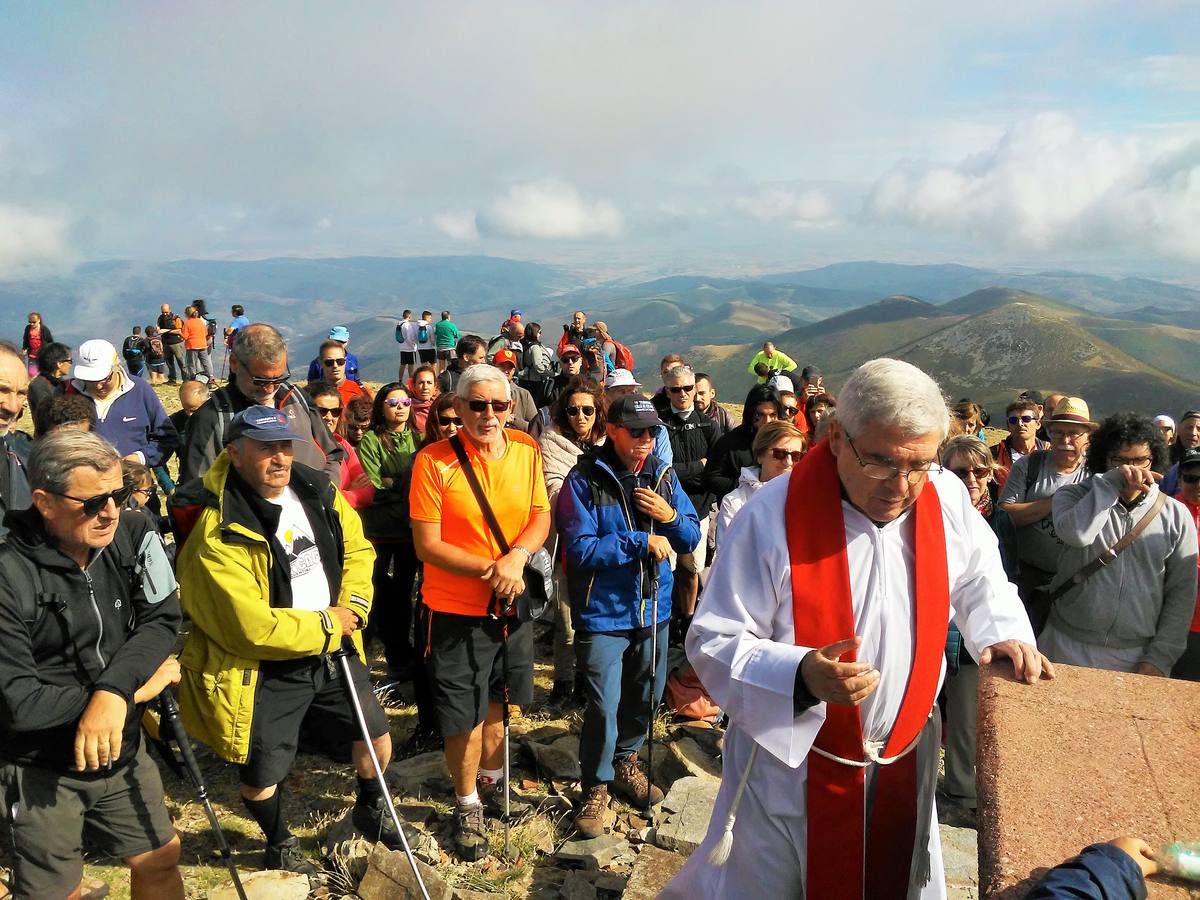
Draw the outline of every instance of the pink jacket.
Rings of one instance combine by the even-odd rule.
[[[353,446],[344,437],[334,434],[334,440],[345,450],[345,457],[341,463],[341,482],[339,486],[352,508],[356,510],[369,506],[374,500],[375,488],[366,475]],[[367,479],[364,487],[353,488],[347,487],[361,476]]]

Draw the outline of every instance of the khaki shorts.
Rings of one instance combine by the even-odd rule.
[[[700,539],[691,552],[683,554],[677,554],[672,550],[669,557],[670,568],[673,572],[680,568],[695,575],[703,570],[707,554],[708,533],[710,517],[707,513],[699,519]]]
[[[176,836],[164,802],[164,793],[159,771],[142,744],[128,763],[110,773],[82,774],[7,763],[0,764],[0,785],[4,793],[4,812],[12,833],[14,850],[13,898],[63,898],[73,891],[83,878],[82,846],[85,833],[89,847],[119,860],[163,847]]]

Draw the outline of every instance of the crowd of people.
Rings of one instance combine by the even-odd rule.
[[[460,333],[449,311],[402,312],[398,378],[373,391],[363,384],[346,325],[334,325],[296,386],[281,332],[232,306],[221,385],[211,363],[219,328],[201,299],[114,344],[94,337],[72,350],[32,312],[20,347],[0,343],[0,494],[6,538],[0,545],[0,774],[13,833],[15,896],[67,896],[81,885],[83,837],[131,866],[134,897],[183,897],[179,853],[156,768],[139,738],[140,709],[176,683],[187,733],[238,767],[241,798],[265,837],[264,867],[315,873],[283,815],[282,794],[301,745],[350,761],[359,780],[354,827],[393,848],[400,844],[370,759],[386,764],[395,751],[379,695],[410,684],[419,720],[408,749],[441,748],[454,785],[454,850],[466,861],[487,856],[489,823],[503,813],[505,720],[534,701],[533,671],[543,633],[553,649],[552,705],[580,708],[582,793],[572,824],[586,838],[603,833],[611,794],[641,809],[663,799],[641,755],[669,678],[693,676],[728,719],[722,786],[708,835],[666,895],[741,896],[770,885],[782,896],[828,896],[845,871],[867,871],[873,896],[907,896],[940,878],[936,820],[974,817],[977,665],[1005,655],[1026,681],[1052,678],[1054,662],[1200,681],[1197,526],[1200,522],[1200,410],[1172,418],[1124,411],[1095,422],[1084,398],[1026,390],[1005,408],[1006,437],[988,446],[985,411],[968,399],[949,405],[928,375],[894,359],[865,362],[834,395],[817,364],[799,365],[767,341],[749,364],[752,382],[737,417],[718,402],[718,384],[674,352],[639,382],[629,348],[577,310],[555,344],[514,308],[493,337]],[[844,808],[864,789],[845,779],[860,765],[883,781],[907,766],[917,805],[878,803],[872,816],[906,836],[900,863],[871,842],[866,859],[845,836],[866,826]],[[330,655],[344,647],[366,721],[360,735]],[[169,417],[152,384],[178,385],[181,409]],[[945,777],[934,798],[941,728],[945,728]],[[369,643],[378,642],[386,665],[371,681]],[[670,647],[686,648],[688,663],[669,671]],[[554,588],[537,602],[544,559]],[[916,610],[911,591],[929,593],[930,613]]]

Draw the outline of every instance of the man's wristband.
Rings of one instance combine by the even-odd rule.
[[[525,554],[528,560],[532,560],[533,553],[523,546],[518,544],[517,545],[513,545],[511,549],[519,551]]]

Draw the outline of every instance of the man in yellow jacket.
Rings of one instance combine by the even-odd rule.
[[[181,710],[186,729],[227,761],[239,764],[242,799],[268,839],[264,867],[316,874],[316,868],[303,855],[283,818],[280,785],[292,767],[302,728],[336,740],[358,731],[338,673],[328,656],[349,636],[358,653],[349,660],[380,765],[390,762],[391,742],[388,720],[371,692],[360,636],[371,606],[373,553],[357,515],[323,472],[293,462],[293,434],[286,412],[255,405],[236,415],[226,434],[227,445],[204,476],[204,508],[180,552],[177,565],[182,603],[193,624],[181,655]],[[400,845],[372,767],[365,740],[350,745],[360,791],[351,818],[357,829],[391,847]]]
[[[754,355],[749,364],[747,370],[749,374],[755,375],[759,384],[765,384],[772,374],[782,374],[790,372],[797,368],[797,364],[789,357],[777,349],[772,341],[765,341],[761,350]]]

